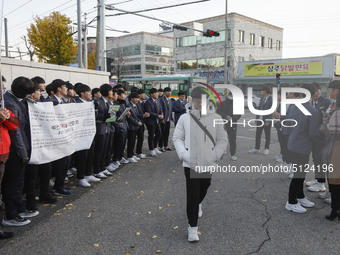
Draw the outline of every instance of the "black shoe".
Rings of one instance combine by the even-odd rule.
[[[60,190],[59,189],[54,191],[56,192],[54,194],[58,196],[67,196],[71,195],[71,192],[67,190],[65,190],[64,188]]]
[[[168,147],[164,149],[167,151],[174,151],[170,148]]]
[[[340,210],[332,210],[330,214],[325,216],[326,219],[329,220],[334,220],[337,216],[339,221],[340,219]]]
[[[159,149],[161,152],[165,152],[167,151],[163,148]]]
[[[13,232],[3,232],[1,229],[0,232],[0,239],[7,239],[13,237]]]
[[[57,198],[51,194],[48,194],[44,196],[40,196],[39,202],[42,203],[48,203],[52,204],[57,203]]]
[[[72,188],[68,186],[64,186],[64,188],[65,190],[70,191],[71,189]]]

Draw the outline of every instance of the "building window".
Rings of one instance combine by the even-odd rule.
[[[281,48],[281,43],[278,39],[276,42],[276,50],[279,50],[280,52]]]
[[[198,44],[204,44],[221,42],[225,41],[225,31],[219,31],[220,35],[216,37],[211,37],[195,36],[191,36],[176,38],[176,47],[180,47],[195,46]],[[230,39],[230,33],[229,35],[229,41]]]
[[[186,60],[184,61],[177,61],[177,69],[181,70],[188,69],[196,69],[197,67],[197,61],[195,60]]]
[[[200,59],[198,61],[198,67],[201,68],[207,68],[205,69],[212,68],[217,68],[224,67],[224,57],[220,57],[216,58],[212,58]]]
[[[250,34],[250,45],[255,45],[255,34],[251,33]]]
[[[171,48],[164,47],[158,46],[146,45],[146,54],[161,55],[168,56],[172,56],[173,54],[173,49]]]
[[[231,41],[231,29],[228,29],[228,41]]]
[[[268,48],[272,49],[273,47],[273,39],[272,38],[268,38]]]
[[[241,56],[238,56],[238,62],[244,62],[245,60],[245,58]]]
[[[125,65],[123,66],[122,66],[121,70],[121,74],[134,74],[139,73],[137,74],[141,73],[141,65]]]
[[[239,42],[244,43],[244,36],[245,32],[241,30],[239,30]]]
[[[140,44],[139,45],[135,45],[123,47],[117,48],[112,49],[110,53],[111,53],[111,57],[116,58],[114,57],[121,56],[122,56],[140,55],[141,51]]]
[[[146,65],[146,73],[157,74],[170,74],[174,73],[174,70],[172,66],[164,66],[150,65]]]
[[[264,36],[260,36],[259,39],[259,45],[260,47],[264,47],[265,43],[265,37]]]

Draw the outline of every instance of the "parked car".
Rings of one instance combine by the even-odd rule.
[[[252,101],[253,107],[257,109],[260,103],[261,98],[255,95],[252,96]],[[245,108],[248,108],[248,97],[246,94],[245,97],[244,104]]]

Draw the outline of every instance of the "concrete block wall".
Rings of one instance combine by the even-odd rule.
[[[103,84],[109,82],[109,73],[107,72],[96,71],[94,70],[83,69],[72,67],[62,66],[50,64],[34,62],[19,60],[6,58],[2,58],[2,62],[1,69],[2,74],[6,79],[6,87],[9,88],[12,81],[19,76],[23,76],[28,78],[32,78],[35,76],[40,76],[45,79],[47,85],[55,79],[62,79],[66,81],[70,81],[73,85],[74,83],[81,82],[90,86],[91,88],[98,87]]]

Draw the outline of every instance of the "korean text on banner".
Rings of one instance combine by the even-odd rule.
[[[52,102],[48,103],[43,103],[29,104],[29,108],[31,135],[31,142],[32,150],[29,164],[42,164],[50,162],[70,155],[76,151],[89,149],[91,145],[96,132],[94,107],[92,102],[77,104],[60,104],[54,107]]]
[[[255,64],[244,64],[244,76],[272,76],[277,74],[275,73],[279,73],[283,76],[298,75],[321,75],[323,70],[323,62],[291,62],[287,63],[277,63]]]

